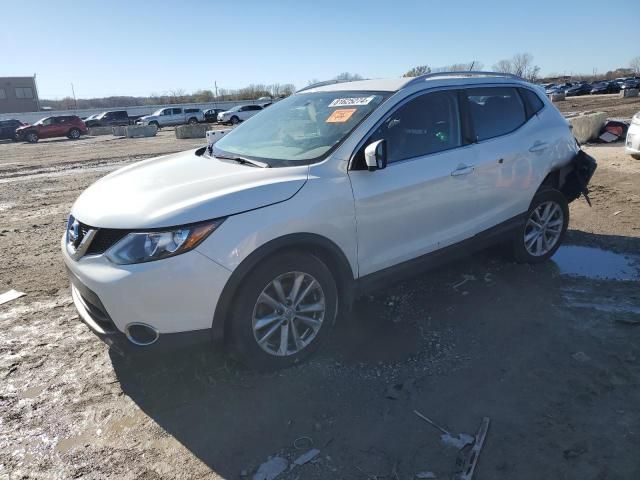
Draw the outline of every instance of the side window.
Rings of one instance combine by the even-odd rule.
[[[168,108],[170,109],[167,109],[163,110],[162,115],[172,115],[172,109]]]
[[[0,99],[6,99],[6,92],[4,88],[0,88]]]
[[[50,125],[54,124],[55,118],[53,117],[52,117],[45,119],[42,123],[42,125]]]
[[[367,143],[384,138],[387,142],[387,159],[389,163],[435,153],[458,147],[462,145],[457,91],[443,91],[425,94],[411,100],[388,116],[372,135]]]
[[[173,108],[173,115],[178,115],[182,114],[182,109],[178,108]]]
[[[519,90],[525,102],[527,111],[527,117],[530,118],[534,115],[544,107],[544,103],[536,93],[526,88],[520,88]]]
[[[472,120],[478,140],[480,141],[511,133],[526,122],[525,106],[516,88],[510,87],[489,87],[485,88],[475,88],[467,90],[468,110]]]

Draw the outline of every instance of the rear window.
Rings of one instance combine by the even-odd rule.
[[[488,87],[470,89],[466,90],[468,101],[468,107],[478,141],[494,138],[514,131],[526,122],[527,118],[523,101],[516,88],[512,87]]]
[[[189,109],[185,109],[185,113],[195,113],[199,112],[199,109],[191,108]]]

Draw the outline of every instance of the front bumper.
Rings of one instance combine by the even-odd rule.
[[[196,251],[153,262],[123,266],[113,264],[102,255],[82,257],[77,262],[68,255],[64,236],[61,244],[64,261],[71,281],[73,301],[81,318],[100,339],[123,353],[142,350],[161,350],[211,340],[211,328],[218,299],[230,275],[229,271]],[[146,324],[159,333],[157,340],[150,345],[143,346],[135,345],[124,334],[132,324]]]
[[[640,155],[640,125],[632,124],[629,128],[627,134],[625,142],[625,149],[626,153],[636,155]]]

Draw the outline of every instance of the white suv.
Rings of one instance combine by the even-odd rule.
[[[217,117],[217,121],[221,123],[229,123],[235,125],[250,118],[264,109],[259,105],[245,105],[243,106],[238,106],[234,107],[227,111],[220,112]]]
[[[119,350],[153,350],[165,345],[222,339],[241,360],[257,368],[279,368],[303,359],[326,338],[339,312],[347,311],[355,297],[409,272],[428,267],[459,252],[468,252],[496,241],[508,241],[518,262],[540,262],[549,258],[559,246],[568,224],[568,203],[585,192],[596,162],[579,149],[567,122],[534,85],[508,75],[468,72],[397,79],[313,85],[279,102],[208,147],[143,161],[111,173],[87,189],[74,204],[61,247],[71,277],[73,299],[82,319],[102,338]]]

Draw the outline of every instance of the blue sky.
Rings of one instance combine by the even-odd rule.
[[[544,73],[601,72],[628,64],[632,57],[640,56],[640,43],[637,39],[637,0],[616,0],[615,9],[600,1],[503,1],[485,2],[461,0],[432,2],[388,1],[247,1],[223,2],[187,0],[121,1],[31,1],[26,4],[12,0],[0,0],[0,43],[3,51],[0,63],[0,76],[37,74],[41,98],[60,98],[71,94],[71,81],[79,98],[113,95],[147,95],[181,88],[187,91],[212,87],[215,80],[219,87],[236,88],[252,83],[292,83],[301,88],[311,79],[327,79],[347,70],[370,78],[398,76],[413,66],[423,64],[435,66],[478,60],[488,68],[499,60],[520,52],[530,52]]]

